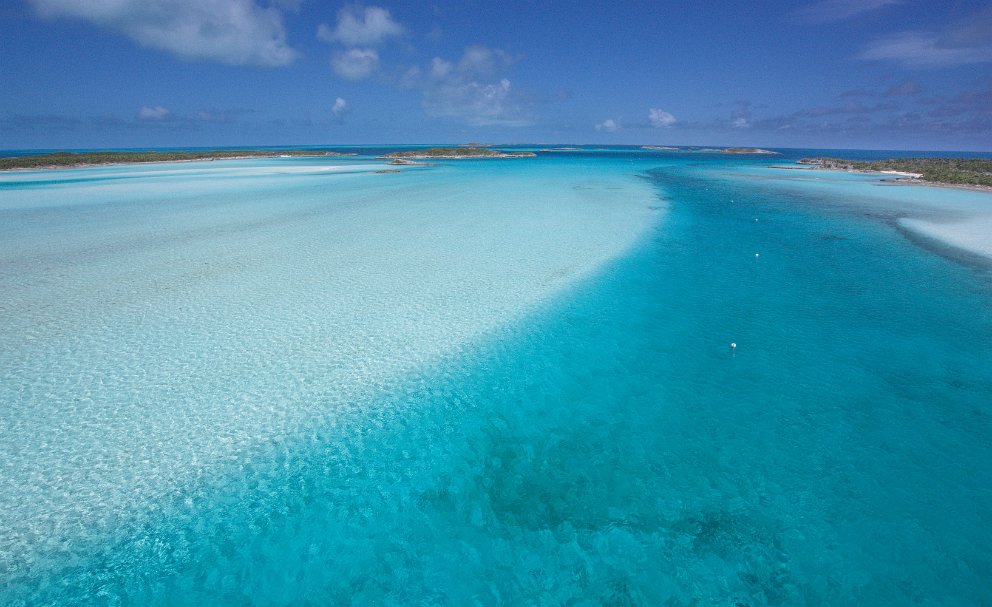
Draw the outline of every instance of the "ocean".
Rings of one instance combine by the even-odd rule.
[[[990,605],[992,589],[992,262],[908,230],[906,221],[953,222],[992,209],[992,193],[888,184],[873,176],[770,168],[812,155],[879,156],[871,153],[788,150],[770,157],[584,147],[521,159],[442,161],[425,166],[385,167],[374,148],[355,148],[356,157],[286,158],[104,167],[0,175],[0,603],[12,605],[718,605]]]

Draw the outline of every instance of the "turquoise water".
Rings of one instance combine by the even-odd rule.
[[[766,178],[767,160],[616,152],[441,165],[377,176],[375,160],[300,160],[93,169],[0,176],[0,596],[5,604],[186,604],[988,605],[992,584],[992,282],[988,266],[905,237],[897,224],[900,190],[849,178],[837,184]],[[955,194],[931,193],[933,208],[957,204]]]

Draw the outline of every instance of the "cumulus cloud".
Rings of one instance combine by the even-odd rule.
[[[503,50],[477,46],[466,48],[460,60],[453,62],[436,56],[427,69],[411,68],[401,81],[402,86],[420,91],[422,108],[430,116],[458,119],[472,126],[524,126],[532,124],[525,99],[516,92],[505,73],[513,60]]]
[[[800,9],[795,14],[798,20],[810,23],[823,23],[847,20],[862,14],[890,6],[900,4],[903,0],[821,0]]]
[[[649,108],[648,118],[651,125],[656,128],[663,128],[672,126],[677,122],[676,118],[670,113],[658,108]]]
[[[367,78],[379,68],[379,55],[375,49],[365,49],[355,48],[333,54],[331,61],[332,68],[340,77],[350,80],[361,80]]]
[[[337,117],[341,117],[346,110],[348,106],[346,100],[340,97],[337,97],[332,107],[332,113]]]
[[[319,39],[328,42],[336,42],[348,46],[375,46],[392,37],[398,37],[404,33],[404,28],[400,24],[393,20],[388,10],[380,7],[372,6],[366,7],[363,12],[359,7],[350,6],[339,10],[337,27],[332,28],[324,24],[319,26],[317,35]]]
[[[602,122],[595,125],[595,128],[597,131],[614,132],[621,128],[619,120],[607,119]]]
[[[208,60],[235,65],[284,66],[295,60],[300,54],[288,45],[281,10],[274,6],[261,6],[252,0],[36,0],[29,0],[39,15],[48,18],[78,18],[123,34],[145,47],[166,51],[188,60]]]
[[[466,48],[456,67],[458,72],[467,76],[484,78],[492,77],[510,65],[512,61],[508,53],[500,49],[496,49],[479,46],[473,46]]]
[[[141,120],[154,121],[161,121],[170,118],[172,114],[168,109],[162,106],[156,106],[152,107],[146,106],[142,106],[138,113],[138,118]]]
[[[339,76],[351,80],[363,80],[379,69],[380,62],[377,47],[389,39],[403,35],[406,30],[393,19],[388,10],[380,7],[372,6],[363,9],[358,6],[347,6],[338,12],[338,22],[334,28],[322,23],[318,28],[317,37],[324,42],[341,44],[347,48],[332,53],[331,66]]]

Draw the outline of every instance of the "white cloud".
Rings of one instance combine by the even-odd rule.
[[[139,120],[160,121],[165,120],[171,117],[171,111],[162,106],[156,106],[152,107],[146,106],[142,106],[138,113]]]
[[[337,74],[343,78],[350,80],[361,80],[367,78],[379,68],[379,55],[375,49],[364,49],[354,48],[346,51],[334,53],[331,60],[332,67]]]
[[[346,100],[340,97],[336,98],[331,111],[336,117],[340,117],[346,110],[348,106]]]
[[[821,0],[799,10],[794,14],[802,21],[813,23],[825,23],[846,20],[868,12],[894,5],[900,4],[903,0]]]
[[[940,36],[931,33],[917,32],[905,32],[900,34],[883,38],[874,42],[862,53],[861,58],[868,60],[886,60],[900,62],[911,67],[935,67],[992,62],[992,44],[965,46],[952,46],[943,44]]]
[[[992,4],[962,20],[950,25],[939,32],[931,31],[909,31],[877,39],[862,53],[861,58],[868,60],[883,60],[900,62],[909,67],[928,68],[992,62]]]
[[[429,73],[431,78],[439,80],[448,76],[455,67],[452,63],[437,57],[432,60]]]
[[[621,128],[619,120],[610,119],[606,119],[601,123],[595,124],[595,129],[598,131],[614,132]]]
[[[269,0],[268,5],[276,7],[293,12],[299,12],[303,0]]]
[[[465,49],[464,53],[457,65],[457,70],[465,76],[486,78],[492,77],[510,65],[513,61],[506,52],[500,49],[495,49],[479,46],[473,46]]]
[[[473,126],[524,126],[532,124],[524,99],[513,89],[511,81],[503,75],[512,62],[508,54],[501,50],[476,46],[467,48],[458,62],[452,62],[435,56],[425,73],[415,67],[407,71],[402,80],[401,85],[421,91],[421,105],[427,114],[432,116],[457,119]]]
[[[236,65],[283,66],[295,60],[300,54],[287,45],[281,10],[273,6],[263,7],[252,0],[30,0],[40,16],[48,18],[62,17],[83,19],[108,29],[120,32],[146,47],[166,51],[187,60],[207,60]]]
[[[349,6],[340,10],[338,14],[338,22],[335,28],[322,24],[318,27],[318,38],[326,42],[338,42],[347,46],[375,46],[389,38],[399,36],[404,33],[404,28],[400,24],[393,20],[388,10],[380,7],[372,6],[366,7],[363,12],[359,7]]]
[[[658,108],[650,108],[648,116],[651,125],[656,128],[663,128],[672,126],[677,122],[676,118],[670,113]]]
[[[509,109],[512,104],[511,93],[511,81],[505,78],[493,83],[482,83],[475,81],[464,81],[457,78],[436,83],[426,90],[422,99],[422,106],[431,116],[458,118],[474,126],[502,125],[507,126],[523,126],[530,122],[515,116],[515,112]]]
[[[751,103],[746,101],[739,101],[736,108],[731,114],[731,126],[734,128],[749,128],[751,125],[751,113],[750,111]]]

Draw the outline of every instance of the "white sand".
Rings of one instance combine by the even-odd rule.
[[[440,361],[475,357],[473,345],[493,338],[632,247],[659,218],[655,188],[621,168],[590,175],[587,167],[570,164],[554,170],[532,164],[445,167],[386,178],[369,174],[318,172],[333,165],[244,162],[192,164],[180,172],[167,165],[54,172],[87,180],[5,190],[0,202],[0,405],[0,570],[25,575],[74,558],[87,546],[106,540],[198,484],[238,473],[256,452],[275,452],[275,444],[364,415],[380,424],[396,411],[382,404],[397,386],[432,382]],[[3,183],[25,178],[4,174]]]
[[[898,221],[901,226],[913,232],[926,237],[935,239],[954,247],[992,259],[992,213],[973,217],[964,221],[940,222],[909,218],[903,218]]]

